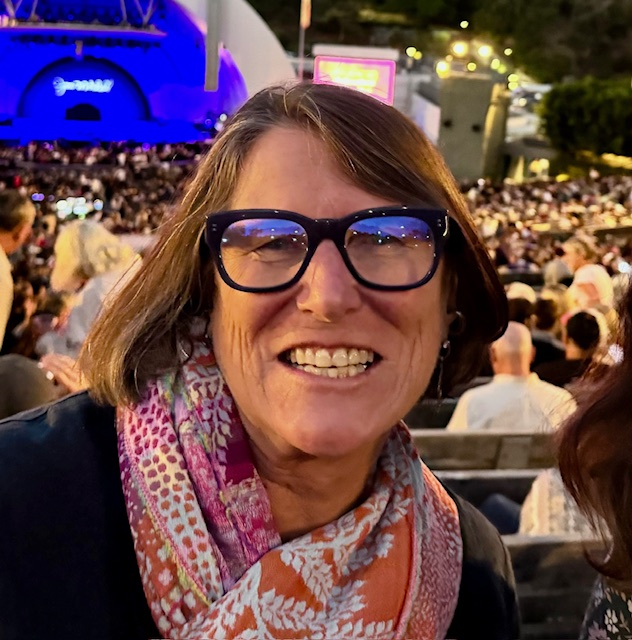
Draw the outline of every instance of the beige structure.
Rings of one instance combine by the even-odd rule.
[[[179,4],[185,8],[202,31],[206,33],[207,15],[207,8],[214,4],[220,17],[220,23],[218,31],[219,39],[230,52],[243,77],[250,96],[271,84],[285,82],[295,78],[295,73],[282,46],[268,25],[246,0],[176,0]]]
[[[481,178],[491,172],[495,173],[495,158],[499,157],[505,130],[506,101],[503,105],[502,96],[489,76],[468,73],[464,74],[453,73],[441,81],[439,96],[439,104],[441,109],[438,145],[456,178],[461,180]]]

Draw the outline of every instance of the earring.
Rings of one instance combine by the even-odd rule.
[[[444,361],[449,357],[451,348],[451,344],[449,339],[446,339],[442,344],[439,352],[438,363],[437,391],[437,399],[441,400],[443,395],[442,386],[443,379]]]

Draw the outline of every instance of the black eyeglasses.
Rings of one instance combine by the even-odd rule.
[[[422,286],[430,280],[436,271],[448,234],[448,216],[446,210],[401,206],[370,209],[354,213],[339,219],[323,218],[313,219],[293,212],[267,209],[234,210],[211,214],[206,218],[205,240],[223,281],[236,290],[255,293],[280,291],[292,286],[300,280],[316,250],[323,240],[333,241],[350,272],[359,283],[371,289],[390,291],[402,291]]]

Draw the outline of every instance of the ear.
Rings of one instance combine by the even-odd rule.
[[[528,362],[532,363],[535,359],[536,353],[536,348],[532,346],[531,353],[530,361]]]
[[[20,241],[25,228],[27,225],[27,223],[20,223],[16,227],[15,226],[11,232],[12,239],[16,242]]]

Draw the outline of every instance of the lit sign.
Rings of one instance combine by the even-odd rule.
[[[53,85],[56,96],[60,97],[69,91],[87,92],[96,93],[110,93],[114,84],[114,79],[97,79],[81,80],[67,81],[60,77],[53,78]]]
[[[346,86],[368,94],[385,103],[392,105],[394,98],[394,89],[396,66],[395,62],[391,60],[369,59],[345,57],[317,56],[315,60],[314,71],[314,82],[324,84],[332,84]]]

